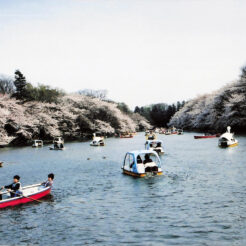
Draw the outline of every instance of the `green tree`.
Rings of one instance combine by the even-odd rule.
[[[127,105],[123,102],[119,103],[118,102],[117,108],[121,110],[122,112],[127,114],[131,114],[132,112],[128,106],[129,105]]]
[[[137,112],[148,120],[152,125],[160,127],[166,127],[172,116],[179,110],[184,106],[185,102],[183,100],[182,102],[178,102],[170,105],[163,103],[154,104],[142,107],[141,108],[137,106],[135,108],[135,113]]]
[[[18,70],[16,70],[15,73],[15,77],[14,84],[16,88],[16,91],[13,96],[17,98],[18,99],[23,100],[25,98],[26,86],[27,84],[26,79],[22,73]]]
[[[139,107],[137,106],[136,105],[134,112],[135,113],[140,113],[141,111]]]

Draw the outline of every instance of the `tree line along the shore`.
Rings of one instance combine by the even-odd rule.
[[[220,89],[211,93],[200,96],[187,102],[170,120],[169,125],[174,125],[177,127],[189,130],[201,131],[206,132],[208,131],[221,132],[225,131],[227,126],[231,126],[233,132],[246,132],[246,65],[241,69],[241,73],[238,79],[226,85]]]
[[[0,94],[7,94],[23,102],[36,101],[48,103],[58,103],[60,98],[66,94],[63,90],[56,88],[51,88],[50,86],[42,84],[38,84],[38,86],[35,86],[31,83],[27,81],[24,75],[20,70],[16,70],[15,73],[14,79],[10,78],[12,77],[2,76],[0,78]],[[133,112],[126,103],[122,102],[117,102],[117,106],[119,110],[126,114],[130,115],[136,113],[142,116],[148,120],[153,126],[162,127],[166,127],[172,116],[184,106],[185,102],[184,101],[169,105],[165,103],[161,103],[140,107],[136,106],[135,110]],[[107,90],[100,90],[84,89],[76,92],[77,94],[87,96],[93,98],[98,98],[105,101],[115,103],[107,98]]]
[[[132,117],[134,115],[140,115],[149,121],[152,126],[163,127],[174,126],[187,130],[210,131],[223,131],[229,125],[236,131],[246,132],[246,65],[241,70],[240,78],[235,81],[226,85],[220,89],[211,93],[203,95],[191,100],[178,102],[170,105],[163,103],[149,105],[141,107],[137,106],[133,112],[126,103],[122,102],[115,102],[107,99],[107,90],[93,90],[87,89],[76,92],[76,94],[82,95],[91,98],[97,98],[103,101],[117,104],[117,108],[123,113]],[[27,82],[24,75],[18,70],[16,70],[14,80],[9,77],[0,77],[0,94],[7,94],[23,102],[34,101],[38,101],[48,103],[58,103],[59,101],[66,93],[59,89],[44,85],[33,86],[32,84]]]

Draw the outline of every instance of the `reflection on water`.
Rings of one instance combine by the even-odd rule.
[[[29,147],[0,149],[0,160],[5,161],[5,166],[0,169],[0,185],[9,184],[13,175],[19,174],[23,185],[40,182],[45,179],[48,173],[54,172],[56,176],[52,196],[44,199],[42,204],[32,203],[17,207],[0,210],[0,244],[14,245],[18,244],[23,245],[37,244],[42,245],[85,245],[124,245],[128,244],[137,245],[246,245],[245,231],[246,227],[246,167],[245,159],[246,137],[238,137],[239,143],[238,147],[227,149],[221,149],[217,147],[217,139],[194,140],[192,132],[181,136],[159,136],[164,142],[165,154],[162,159],[164,175],[139,179],[123,175],[121,169],[125,153],[130,150],[144,148],[145,139],[143,134],[139,134],[132,139],[106,139],[106,147],[89,147],[89,142],[79,143],[67,143],[65,151],[50,151],[47,146],[41,149],[33,149]]]

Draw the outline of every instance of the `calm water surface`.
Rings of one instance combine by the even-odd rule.
[[[246,137],[238,135],[239,147],[227,149],[221,149],[217,147],[217,139],[209,139],[193,140],[193,133],[186,133],[182,136],[169,136],[159,135],[159,139],[164,140],[166,154],[162,159],[162,165],[165,175],[157,177],[138,179],[123,175],[120,170],[124,156],[127,151],[137,149],[142,149],[145,141],[144,135],[140,132],[134,139],[118,139],[114,138],[106,139],[106,147],[90,147],[89,142],[79,143],[66,143],[65,151],[50,151],[47,145],[41,149],[34,149],[30,147],[0,149],[0,160],[6,161],[4,167],[0,169],[0,185],[8,184],[11,180],[13,175],[19,174],[23,185],[33,184],[44,180],[49,172],[54,172],[56,176],[52,197],[45,199],[42,204],[32,203],[17,207],[0,210],[0,245],[131,245],[246,245]]]

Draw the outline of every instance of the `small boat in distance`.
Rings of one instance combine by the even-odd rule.
[[[93,139],[90,144],[92,146],[104,146],[105,144],[104,139],[105,138],[101,136],[100,137],[98,133],[93,133]]]
[[[178,129],[177,132],[178,135],[183,135],[184,134],[183,129]]]
[[[194,139],[199,139],[212,138],[216,138],[220,136],[220,134],[216,134],[212,135],[213,134],[206,133],[206,134],[199,136],[201,135],[194,136]]]
[[[172,134],[171,129],[167,129],[165,132],[165,135],[171,135]]]
[[[171,129],[171,134],[173,135],[178,133],[176,128],[173,126]]]
[[[33,143],[32,147],[35,147],[33,148],[38,147],[43,147],[43,141],[41,140],[34,140]]]
[[[22,204],[29,203],[44,197],[50,194],[51,190],[51,187],[44,187],[43,185],[39,184],[33,184],[35,185],[26,186],[22,188],[23,195],[11,198],[9,193],[8,191],[4,192],[1,193],[0,198],[3,198],[1,199],[0,200],[0,209],[3,208],[15,206]]]
[[[139,150],[135,151],[131,151],[126,153],[124,161],[122,168],[124,174],[136,177],[144,177],[148,175],[162,175],[163,173],[161,166],[161,162],[159,157],[155,151],[145,150]]]
[[[133,138],[133,134],[126,132],[125,133],[121,133],[120,138]]]
[[[156,134],[152,131],[151,131],[147,134],[146,135],[146,140],[155,140],[156,138]]]
[[[228,125],[226,133],[222,134],[219,139],[219,142],[218,143],[219,147],[234,147],[238,145],[238,140],[234,138],[234,133],[231,133],[231,127],[229,126]]]
[[[163,145],[163,141],[161,140],[147,140],[145,144],[145,149],[148,150],[154,151],[157,152],[158,155],[160,155],[164,154]]]
[[[165,128],[162,128],[159,130],[159,134],[165,134],[166,133],[166,129]]]
[[[54,137],[53,143],[53,147],[50,147],[50,150],[63,150],[64,148],[64,139],[61,137],[56,137],[55,139]]]

